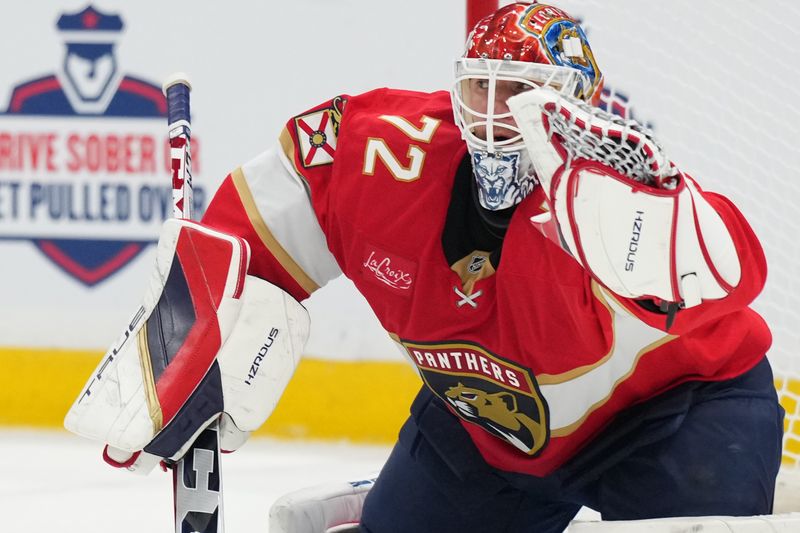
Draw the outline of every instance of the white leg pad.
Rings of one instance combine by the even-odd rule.
[[[684,517],[661,519],[626,521],[607,521],[593,522],[575,521],[571,523],[568,529],[568,533],[694,533],[698,532],[707,533],[795,533],[800,531],[800,513],[757,516],[751,517],[729,517],[721,516],[699,517]]]
[[[333,483],[302,489],[283,496],[272,505],[269,514],[269,533],[324,533],[345,532],[358,525],[364,501],[368,492],[374,484],[373,477],[361,481]]]

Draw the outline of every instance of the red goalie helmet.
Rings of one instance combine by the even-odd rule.
[[[499,210],[516,205],[531,191],[536,182],[531,163],[523,146],[521,135],[506,105],[506,100],[517,93],[545,86],[595,104],[601,92],[602,77],[584,32],[575,19],[559,8],[540,3],[518,2],[503,7],[478,22],[468,37],[464,54],[455,64],[455,82],[451,91],[455,119],[470,150],[481,203],[486,209]]]
[[[532,2],[519,2],[505,6],[478,22],[468,37],[464,58],[469,58],[511,61],[566,67],[579,71],[584,77],[575,89],[574,96],[590,102],[599,92],[602,77],[585,34],[578,21],[562,10],[553,6]]]

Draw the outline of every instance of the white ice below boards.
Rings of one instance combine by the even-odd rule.
[[[117,533],[138,533],[142,531],[169,531],[172,526],[172,484],[169,475],[156,470],[145,478],[111,468],[102,462],[100,449],[92,443],[64,432],[7,430],[0,430],[0,513],[5,531],[32,533],[48,531],[80,531],[86,533],[104,533],[112,529]],[[236,453],[224,456],[226,531],[233,533],[248,531],[268,532],[268,509],[276,499],[289,492],[316,485],[366,477],[378,471],[390,452],[390,446],[364,446],[341,443],[283,441],[255,438]],[[779,479],[776,512],[800,511],[800,473],[789,472]],[[748,529],[731,529],[731,525],[724,526],[717,521],[708,525],[727,529],[703,529],[709,531],[758,533],[800,531],[800,515],[795,515],[796,523],[787,525],[751,522],[742,526]],[[621,529],[626,532],[693,531],[673,523],[668,526],[678,529]],[[569,533],[609,533],[609,529],[598,529],[594,524],[591,529],[572,526]],[[599,520],[598,514],[584,508],[577,517],[580,521]]]

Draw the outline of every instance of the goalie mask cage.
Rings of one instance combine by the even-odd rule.
[[[773,344],[768,354],[775,373],[775,383],[786,412],[782,474],[794,478],[800,474],[800,283],[796,274],[800,260],[800,224],[796,204],[800,199],[800,185],[795,162],[800,160],[800,149],[796,143],[800,113],[796,104],[800,91],[800,48],[795,44],[800,31],[790,22],[800,20],[800,4],[787,0],[776,0],[760,6],[745,0],[725,0],[656,2],[585,0],[548,0],[581,20],[605,80],[603,106],[652,126],[667,155],[708,190],[718,191],[733,200],[749,221],[765,248],[769,270],[767,285],[752,307],[764,317],[773,332]],[[466,0],[467,27],[508,1]]]

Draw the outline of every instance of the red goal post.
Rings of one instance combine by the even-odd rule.
[[[466,0],[466,34],[470,33],[469,32],[480,19],[496,10],[499,5],[499,0]]]

